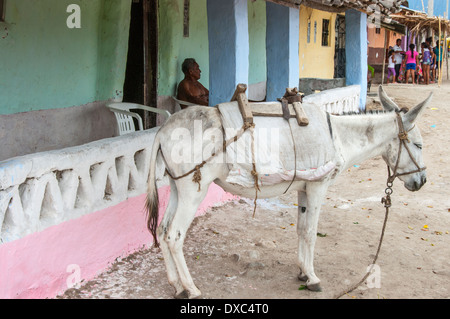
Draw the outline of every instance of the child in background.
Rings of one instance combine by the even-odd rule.
[[[387,84],[396,82],[395,81],[396,76],[395,65],[395,57],[394,50],[390,50],[389,52],[388,63],[388,69],[387,80]],[[390,79],[392,75],[392,80],[390,83]]]
[[[409,47],[410,50],[409,50],[405,52],[406,66],[406,72],[405,83],[409,83],[408,82],[410,76],[412,79],[412,84],[416,84],[415,80],[416,70],[417,66],[419,63],[418,59],[419,55],[417,51],[415,51],[415,44],[411,43]]]
[[[423,46],[422,64],[423,66],[423,74],[424,84],[428,85],[429,83],[430,85],[430,68],[432,61],[432,57],[431,52],[429,49],[429,45],[426,43],[424,43]]]

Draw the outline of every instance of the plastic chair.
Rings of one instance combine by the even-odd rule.
[[[192,106],[199,105],[194,103],[193,103],[177,99],[176,97],[172,96],[172,98],[180,107],[181,109],[181,105]]]
[[[106,106],[115,114],[118,125],[119,131],[119,135],[127,134],[136,131],[135,125],[133,121],[133,117],[137,120],[138,124],[138,128],[141,132],[143,129],[144,131],[142,117],[138,114],[129,110],[133,109],[138,109],[156,113],[163,115],[165,119],[164,123],[171,115],[167,110],[160,109],[134,103],[118,102],[108,103]]]

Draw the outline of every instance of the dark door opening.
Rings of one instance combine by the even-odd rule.
[[[336,35],[335,58],[335,67],[334,78],[346,78],[346,62],[345,43],[346,25],[345,20],[345,16],[341,15],[337,15],[336,22]]]
[[[124,102],[131,102],[156,107],[157,105],[157,47],[158,37],[157,16],[158,0],[133,0],[131,10],[131,18],[129,36],[128,53],[126,70],[124,88]],[[143,111],[137,111],[143,119],[144,130],[156,126],[156,117],[155,113]]]

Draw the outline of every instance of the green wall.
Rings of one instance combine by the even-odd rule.
[[[194,58],[199,64],[202,72],[200,82],[207,88],[209,88],[209,59],[208,36],[207,13],[206,0],[198,0],[190,1],[190,8],[189,37],[183,37],[183,0],[159,0],[159,36],[158,95],[163,96],[175,96],[177,84],[185,77],[181,70],[181,65],[185,58]]]
[[[4,38],[0,37],[0,114],[9,114],[37,110],[59,108],[86,104],[91,102],[105,100],[121,94],[125,72],[131,0],[15,0],[6,2],[6,22],[0,24],[0,29],[7,28],[7,33],[3,33]],[[65,23],[69,15],[66,11],[68,4],[78,4],[81,8],[81,29],[69,29]]]
[[[263,0],[254,1],[248,1],[249,46],[250,51],[249,56],[249,84],[255,84],[266,80],[267,69],[266,62],[266,2]]]
[[[176,94],[177,84],[182,80],[184,76],[181,70],[181,64],[185,58],[192,57],[196,59],[202,72],[200,82],[209,89],[209,60],[207,10],[207,0],[200,0],[190,1],[190,34],[188,38],[183,37],[183,0],[159,0],[159,61],[158,96],[172,96]],[[266,80],[267,69],[266,64],[266,2],[262,0],[253,1],[249,0],[248,5],[250,59],[249,84],[259,83]]]

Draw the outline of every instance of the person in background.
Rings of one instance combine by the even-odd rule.
[[[395,55],[394,50],[390,50],[389,52],[388,63],[388,69],[387,80],[387,84],[392,83],[394,83],[396,80],[395,60]],[[392,75],[392,82],[390,82],[391,77]]]
[[[192,58],[188,58],[184,60],[182,66],[182,70],[185,76],[185,78],[179,83],[177,92],[177,99],[188,102],[193,103],[200,105],[209,106],[209,90],[204,87],[199,81],[201,75],[201,71],[197,62]],[[188,106],[180,104],[180,107],[183,109]]]
[[[427,43],[423,43],[422,58],[422,65],[424,84],[426,84],[426,85],[430,84],[430,68],[432,61],[432,57],[431,53],[429,49],[429,45]]]
[[[400,82],[398,78],[403,59],[403,54],[405,53],[401,47],[402,41],[401,39],[397,39],[396,44],[393,48],[393,49],[395,53],[395,70],[396,74],[395,78],[395,82],[399,83]]]
[[[434,49],[434,53],[436,57],[435,60],[436,61],[435,64],[434,69],[435,67],[435,81],[437,81],[439,77],[440,76],[439,71],[442,67],[443,53],[444,50],[443,49],[441,46],[439,41],[436,42],[436,46]]]
[[[405,83],[408,83],[410,76],[412,79],[412,84],[416,84],[415,79],[415,75],[417,66],[419,63],[418,57],[419,55],[417,51],[415,51],[415,44],[411,43],[409,47],[410,50],[409,50],[405,52],[406,66],[406,70]]]

